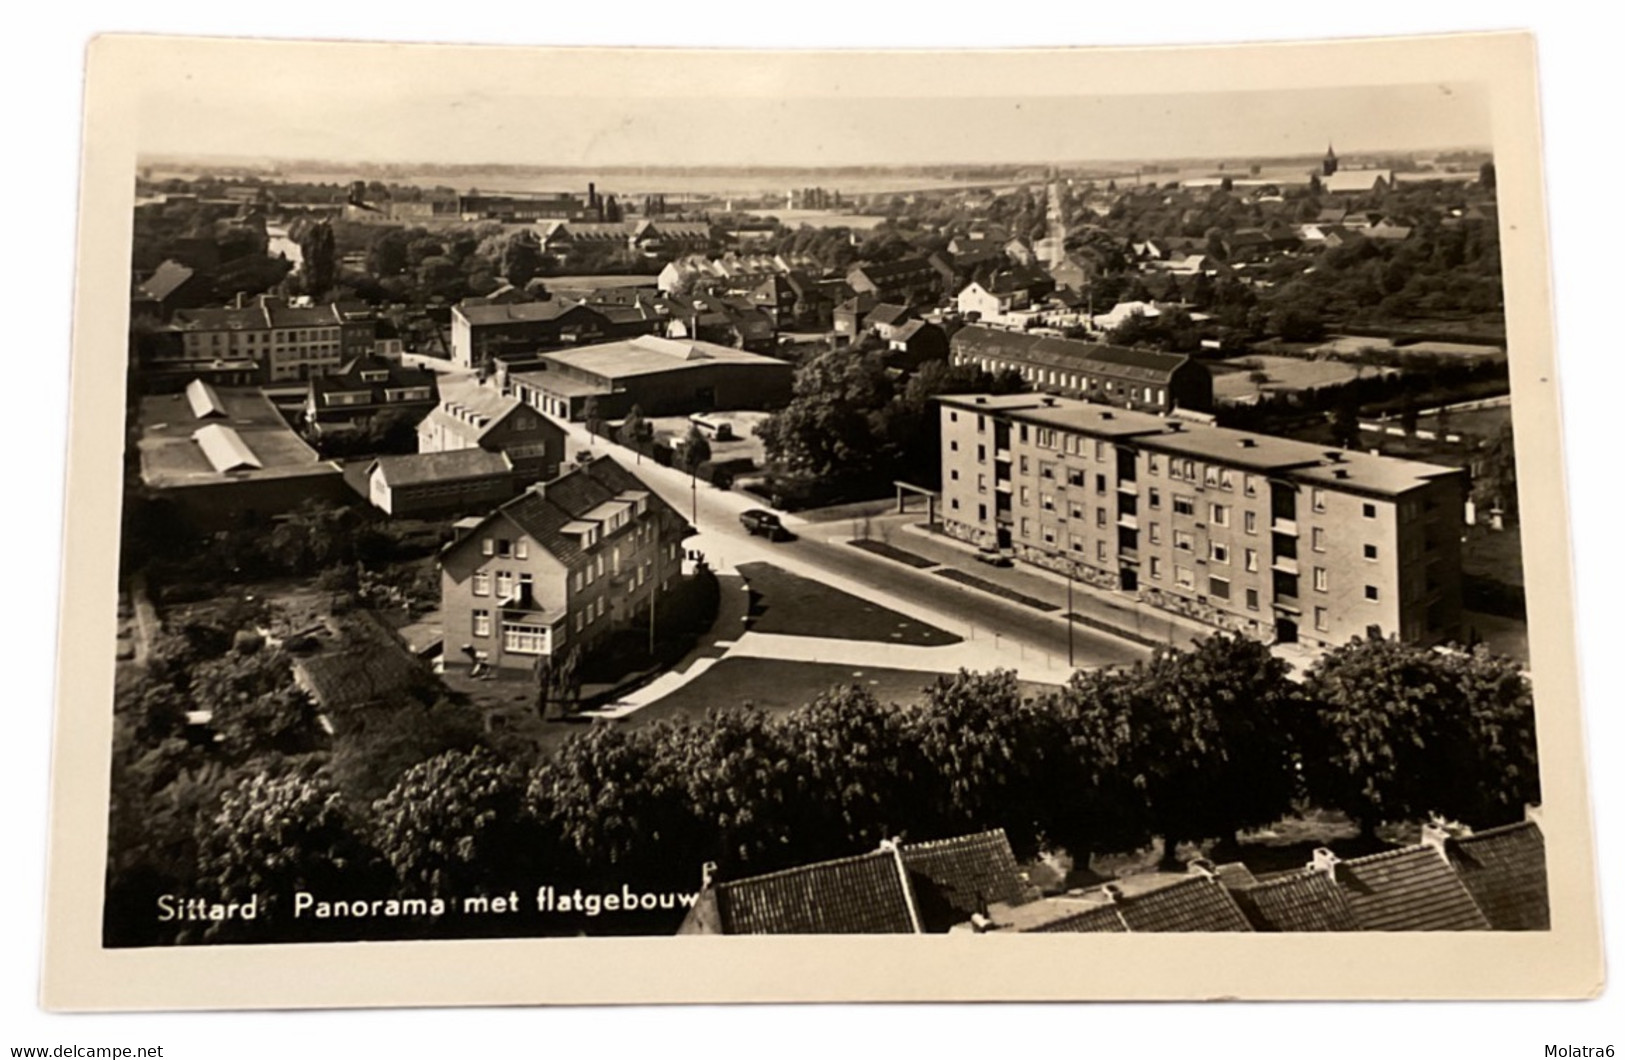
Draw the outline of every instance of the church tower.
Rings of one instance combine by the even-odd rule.
[[[1338,160],[1333,149],[1329,142],[1327,152],[1322,164],[1322,176],[1332,176],[1338,171]]]

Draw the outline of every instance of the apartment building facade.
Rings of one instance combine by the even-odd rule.
[[[263,295],[252,302],[225,308],[177,310],[168,328],[179,341],[167,344],[175,359],[192,365],[219,362],[251,362],[257,366],[260,382],[272,385],[305,381],[317,376],[337,373],[350,361],[373,354],[377,321],[365,303],[332,303],[321,305],[294,305],[283,299]]]
[[[464,532],[441,556],[443,619],[448,660],[470,651],[487,664],[504,669],[530,668],[543,656],[559,656],[577,644],[586,650],[612,631],[648,620],[650,606],[674,587],[682,573],[686,521],[632,473],[606,455],[525,491]]]
[[[1022,395],[941,397],[944,528],[950,535],[1103,588],[1128,592],[1155,606],[1266,641],[1335,646],[1374,627],[1418,643],[1440,643],[1459,637],[1461,621],[1461,530],[1467,482],[1460,469],[1346,451],[1054,396]]]

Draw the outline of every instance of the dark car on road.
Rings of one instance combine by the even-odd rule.
[[[788,533],[783,526],[776,514],[760,509],[751,509],[742,513],[740,519],[742,526],[751,534],[764,536],[773,541],[782,540],[788,537]]]

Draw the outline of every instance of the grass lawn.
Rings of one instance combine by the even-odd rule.
[[[662,699],[630,715],[625,724],[644,725],[663,719],[701,718],[709,709],[740,709],[750,704],[770,713],[785,713],[803,706],[820,693],[834,686],[859,685],[883,702],[916,703],[923,699],[923,692],[938,676],[927,672],[744,657],[722,659],[708,671]]]
[[[919,646],[940,646],[962,643],[961,637],[824,584],[764,563],[745,563],[737,568],[750,587],[754,601],[750,629],[763,633],[833,638]]]
[[[1464,528],[1465,534],[1462,556],[1462,570],[1464,574],[1478,576],[1511,585],[1524,585],[1521,535],[1518,524],[1510,522],[1504,530],[1496,531],[1481,523]]]
[[[1303,390],[1345,383],[1361,375],[1387,374],[1398,370],[1368,367],[1363,369],[1348,363],[1332,360],[1308,360],[1290,357],[1255,355],[1228,361],[1209,363],[1214,376],[1214,397],[1219,403],[1253,399],[1261,388],[1248,378],[1253,371],[1263,370],[1268,376],[1261,389],[1266,394]]]

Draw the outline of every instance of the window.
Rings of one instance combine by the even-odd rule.
[[[1029,473],[1029,460],[1026,455],[1022,455],[1019,460],[1019,470],[1022,475],[1025,475]]]
[[[549,648],[549,637],[547,627],[503,623],[503,649],[507,652],[517,654],[539,655],[547,652]]]
[[[1248,473],[1244,480],[1244,494],[1249,497],[1253,497],[1257,496],[1259,487],[1259,477]]]
[[[1148,492],[1148,504],[1151,509],[1160,509],[1160,492],[1157,488],[1151,487]]]
[[[1081,503],[1075,502],[1071,502],[1069,506],[1069,515],[1071,519],[1078,520],[1084,520],[1086,509]]]
[[[1313,582],[1315,590],[1321,592],[1328,592],[1329,576],[1326,568],[1316,567],[1313,571]]]
[[[1376,506],[1370,503],[1364,503],[1362,506],[1362,514],[1364,518],[1371,519],[1375,519],[1377,515]]]
[[[1209,486],[1216,486],[1220,485],[1220,469],[1214,465],[1205,465],[1203,471],[1204,483]]]
[[[1036,432],[1036,443],[1040,448],[1051,449],[1056,448],[1056,434],[1053,429],[1045,428],[1039,428]]]
[[[1067,480],[1069,485],[1077,487],[1084,487],[1086,484],[1086,473],[1080,470],[1073,469],[1068,471],[1068,475]]]
[[[957,440],[951,440],[949,447],[951,452],[957,452],[959,448]]]
[[[1215,526],[1226,527],[1230,526],[1229,513],[1229,509],[1224,505],[1214,503],[1211,507],[1211,521]]]
[[[1256,549],[1246,548],[1244,554],[1244,568],[1249,572],[1257,572],[1259,568],[1259,555]]]
[[[1378,547],[1374,544],[1367,544],[1363,546],[1364,558],[1373,561],[1378,559]]]
[[[1259,610],[1259,594],[1257,589],[1253,588],[1249,588],[1245,590],[1245,597],[1246,607],[1250,610]]]
[[[1184,551],[1194,551],[1194,537],[1190,532],[1176,529],[1173,535],[1173,543],[1175,548]]]
[[[1020,503],[1023,506],[1028,506],[1031,502],[1030,488],[1024,485],[1020,489],[1019,493]]]
[[[978,522],[985,522],[987,519],[987,508],[985,504],[978,504]]]
[[[986,458],[986,449],[985,445],[978,445],[977,450],[977,458],[978,462],[985,462]]]
[[[1224,600],[1230,600],[1230,583],[1228,579],[1210,576],[1209,595],[1217,599]]]
[[[1052,462],[1041,462],[1039,474],[1041,478],[1051,480],[1055,479],[1055,464]]]
[[[1380,596],[1378,587],[1373,585],[1366,585],[1364,589],[1365,599],[1369,601],[1378,601]]]
[[[1194,498],[1188,496],[1174,495],[1172,502],[1174,514],[1191,516],[1195,514],[1195,503]]]
[[[950,411],[949,416],[950,422],[957,423],[958,421],[958,416],[957,411]]]
[[[474,574],[472,585],[472,593],[476,596],[490,596],[491,582],[490,573],[481,571]]]
[[[1148,525],[1148,538],[1150,543],[1154,545],[1161,543],[1160,524],[1153,522]]]
[[[583,570],[578,570],[574,572],[573,585],[574,591],[578,593],[582,592],[585,586],[585,575]]]
[[[1235,485],[1235,474],[1231,469],[1221,469],[1220,476],[1220,484],[1223,489],[1228,490],[1233,490]]]
[[[1054,495],[1049,493],[1040,493],[1040,505],[1043,510],[1050,511],[1055,511]]]
[[[1107,483],[1106,476],[1102,474],[1096,474],[1096,494],[1105,494],[1107,490]]]
[[[1020,535],[1023,537],[1030,537],[1030,520],[1024,516],[1020,521]]]
[[[522,559],[528,558],[528,542],[524,539],[520,539],[515,542],[514,553],[515,558]]]
[[[1151,557],[1149,561],[1150,578],[1160,580],[1161,578],[1161,560],[1157,557]]]
[[[1042,529],[1042,533],[1043,541],[1047,544],[1052,546],[1055,542],[1055,533],[1053,529],[1047,526]]]
[[[1148,474],[1157,476],[1160,472],[1160,467],[1161,461],[1159,456],[1155,454],[1148,454],[1147,459],[1147,466]]]
[[[1246,511],[1244,514],[1244,529],[1247,534],[1257,534],[1257,513],[1253,511]]]
[[[485,609],[475,609],[472,614],[472,629],[473,635],[482,637],[489,636],[491,631],[490,611]]]
[[[491,556],[495,554],[495,542],[491,539],[484,539],[482,542],[482,554],[486,556]]]
[[[1230,561],[1230,555],[1227,545],[1217,542],[1210,542],[1209,547],[1209,557],[1213,562],[1228,565]]]
[[[1328,630],[1329,626],[1327,609],[1324,607],[1316,607],[1314,610],[1314,622],[1316,630],[1324,632]]]
[[[506,599],[512,595],[514,587],[514,578],[511,572],[502,571],[496,573],[496,594],[501,599]]]
[[[960,476],[958,469],[951,469],[950,474],[950,479],[953,481],[958,481]]]
[[[1320,527],[1314,527],[1312,530],[1312,549],[1317,552],[1321,552],[1325,551],[1325,542],[1324,529]]]
[[[1103,540],[1099,540],[1096,548],[1097,562],[1104,564],[1108,562],[1107,543]]]
[[[1106,457],[1106,447],[1104,441],[1096,440],[1094,444],[1094,457],[1096,461],[1105,461]]]
[[[1316,512],[1324,512],[1326,509],[1326,494],[1323,489],[1315,488],[1311,490],[1311,503],[1312,509]]]
[[[978,474],[977,479],[977,484],[978,492],[982,493],[986,492],[986,474]]]
[[[1175,584],[1182,588],[1194,588],[1194,572],[1189,568],[1176,564],[1174,567],[1174,578]]]
[[[496,554],[500,557],[508,557],[512,556],[512,542],[508,539],[497,539],[496,544]]]

